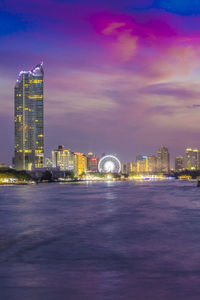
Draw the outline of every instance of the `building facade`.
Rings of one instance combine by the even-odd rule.
[[[34,168],[40,168],[44,167],[44,130],[43,113],[44,115],[43,102],[44,97],[43,90],[43,83],[44,73],[43,68],[41,63],[33,69],[29,71],[24,71],[20,72],[20,73],[15,86],[15,155],[14,162],[16,170],[31,170]]]
[[[98,164],[99,160],[94,153],[90,152],[89,151],[87,158],[87,170],[93,172],[98,172]]]
[[[139,175],[140,172],[142,174],[147,172],[148,167],[148,163],[147,156],[145,155],[141,156],[137,156],[136,159],[136,167],[137,165],[136,171]]]
[[[137,171],[137,163],[135,162],[128,162],[126,165],[126,172],[127,174],[136,173]]]
[[[180,156],[178,157],[176,157],[175,160],[175,170],[176,172],[180,172],[184,170],[184,157]]]
[[[189,170],[199,170],[199,150],[197,149],[187,148],[186,151],[186,169]]]
[[[121,163],[121,172],[123,175],[127,174],[127,164],[125,163]]]
[[[75,154],[68,149],[65,149],[64,146],[60,145],[59,147],[58,145],[58,149],[52,151],[52,164],[53,168],[58,168],[63,171],[75,171],[76,167],[76,159]]]
[[[157,157],[153,155],[149,156],[147,156],[147,172],[151,174],[156,173],[157,171]]]
[[[76,174],[79,176],[86,172],[87,168],[87,157],[82,153],[78,152],[74,152],[76,163]]]
[[[142,156],[137,156],[136,159],[136,171],[138,174],[141,173],[146,173],[151,174],[156,173],[157,167],[157,161],[156,156],[151,155],[151,156],[144,155]]]
[[[161,172],[167,174],[169,173],[170,169],[170,157],[169,152],[167,148],[163,146],[162,146],[158,149],[157,154],[157,172]]]

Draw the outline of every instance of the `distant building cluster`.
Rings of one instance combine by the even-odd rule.
[[[78,152],[73,152],[68,149],[67,148],[66,150],[64,146],[58,146],[58,148],[52,151],[52,157],[47,157],[45,160],[45,167],[50,168],[57,168],[63,171],[72,171],[77,175],[79,176],[87,171],[96,172],[98,172],[98,163],[99,159],[96,156],[96,155],[91,152],[86,156],[85,154]]]
[[[84,153],[77,152],[73,152],[61,145],[58,148],[52,151],[52,157],[46,157],[45,162],[45,168],[51,168],[58,169],[62,171],[72,171],[78,176],[79,176],[85,173],[94,173],[98,172],[103,173],[121,173],[121,164],[117,157],[112,155],[107,155],[103,154],[100,159],[93,152],[89,152],[86,156]]]
[[[175,160],[175,170],[176,172],[180,172],[184,170],[195,171],[196,171],[200,170],[199,152],[199,150],[197,149],[187,148],[185,154],[185,158],[182,156],[176,157]]]
[[[167,148],[163,146],[161,146],[158,150],[156,155],[141,155],[136,157],[136,161],[126,163],[128,164],[122,164],[122,172],[125,174],[132,174],[130,173],[139,174],[152,174],[159,173],[168,174],[170,170],[170,157],[169,152]]]
[[[167,148],[162,145],[158,150],[156,155],[145,155],[136,157],[136,161],[127,163],[122,165],[122,172],[128,174],[133,173],[140,174],[138,173],[147,174],[153,174],[158,173],[169,174],[169,172],[174,169],[170,169],[170,156],[169,152]],[[192,171],[196,171],[200,170],[200,157],[198,149],[187,148],[185,152],[185,157],[181,156],[177,156],[175,159],[175,172],[181,172],[185,170]]]

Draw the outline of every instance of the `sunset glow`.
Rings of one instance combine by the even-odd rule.
[[[156,0],[124,1],[82,1],[34,0],[26,1],[8,0],[0,4],[0,13],[2,25],[0,31],[0,71],[2,79],[0,83],[0,126],[6,129],[1,132],[0,139],[10,147],[2,152],[2,160],[9,161],[12,156],[13,142],[11,138],[13,130],[12,116],[13,112],[13,88],[17,75],[21,71],[44,60],[45,80],[45,143],[47,153],[58,144],[64,144],[73,150],[112,153],[117,152],[121,160],[131,160],[139,153],[153,153],[163,143],[168,146],[172,154],[183,153],[187,146],[200,147],[199,139],[200,87],[200,50],[200,5],[198,1],[191,8],[189,0],[175,1]]]

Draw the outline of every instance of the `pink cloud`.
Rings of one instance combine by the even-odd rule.
[[[102,33],[106,35],[110,35],[117,34],[119,28],[120,29],[122,28],[127,24],[123,22],[112,22],[114,23],[110,23],[105,29],[103,29]]]
[[[105,5],[101,6],[101,12],[94,3],[83,5],[70,4],[66,2],[58,2],[55,6],[55,1],[50,0],[38,1],[27,1],[7,0],[5,5],[12,14],[23,15],[25,22],[30,19],[31,26],[20,32],[15,33],[1,39],[1,52],[3,58],[0,67],[2,73],[8,77],[9,85],[2,82],[0,96],[2,103],[3,112],[12,118],[13,90],[18,71],[22,68],[28,69],[43,58],[45,71],[45,110],[46,124],[50,127],[49,134],[57,132],[56,143],[60,143],[59,139],[66,138],[67,143],[77,145],[76,149],[83,144],[87,152],[90,140],[99,141],[96,151],[104,149],[109,144],[118,151],[131,151],[127,155],[131,160],[135,158],[134,148],[144,144],[138,151],[143,151],[146,147],[164,142],[170,143],[170,137],[175,138],[183,132],[195,133],[195,139],[199,130],[197,125],[199,116],[199,87],[189,82],[190,75],[200,65],[199,48],[200,43],[199,24],[198,18],[181,17],[155,10],[119,11],[118,7],[105,11]],[[139,7],[145,7],[152,0],[133,3]],[[129,149],[124,149],[125,144],[130,144]],[[186,142],[182,139],[180,147]],[[55,142],[52,137],[52,148]]]
[[[192,34],[189,36],[180,33],[175,24],[180,22],[179,17],[176,18],[169,14],[159,15],[153,11],[143,20],[140,15],[134,15],[134,17],[126,15],[115,15],[107,13],[102,14],[98,14],[91,18],[91,22],[96,32],[101,38],[101,44],[108,56],[109,64],[123,64],[128,62],[129,64],[128,68],[133,70],[145,77],[150,77],[154,80],[161,80],[176,76],[189,76],[196,66],[198,66],[200,61],[198,56],[200,40],[197,34]]]

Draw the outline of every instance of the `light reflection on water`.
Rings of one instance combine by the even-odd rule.
[[[195,182],[184,182],[173,181],[169,182],[147,182],[143,183],[123,182],[103,182],[86,184],[43,184],[35,186],[22,186],[0,187],[0,287],[2,299],[28,299],[32,300],[49,299],[100,299],[200,299],[200,190],[196,186]]]

